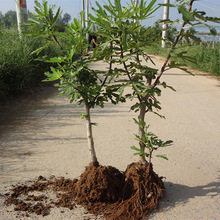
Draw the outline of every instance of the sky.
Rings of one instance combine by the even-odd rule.
[[[63,11],[63,14],[66,13],[70,14],[73,20],[74,17],[79,18],[79,14],[82,9],[82,0],[47,0],[49,4],[60,6]],[[220,17],[220,0],[199,0],[194,3],[194,8],[201,10],[206,12],[208,16],[219,17]],[[0,0],[0,10],[4,15],[7,11],[12,10],[16,10],[15,1],[16,0]],[[150,18],[147,22],[149,25],[153,25],[154,22],[159,19],[162,19],[163,15],[163,8],[160,8],[156,13],[155,11],[154,17]],[[32,12],[34,12],[34,0],[26,0],[27,4],[27,9]],[[170,9],[170,18],[172,19],[179,18],[178,16],[178,12],[174,9]],[[96,6],[95,2],[97,1],[95,0],[90,0],[90,6],[94,7]],[[125,4],[126,2],[130,2],[130,0],[121,0],[122,4]],[[163,0],[158,0],[158,3],[162,3],[165,1]],[[174,3],[176,1],[174,0],[170,0],[170,3]],[[104,2],[102,1],[104,0],[96,0],[100,3]],[[37,1],[42,2],[42,0]]]

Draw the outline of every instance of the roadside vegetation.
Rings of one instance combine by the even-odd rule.
[[[41,84],[41,82],[45,77],[44,72],[48,71],[50,65],[44,62],[35,60],[37,55],[30,54],[35,50],[45,43],[41,41],[23,36],[22,42],[19,39],[16,26],[16,11],[9,11],[3,15],[0,11],[0,89],[0,100],[12,95],[16,95],[28,93],[37,85]],[[204,43],[202,44],[196,44],[193,46],[184,46],[179,44],[179,51],[183,50],[188,51],[187,56],[194,57],[196,62],[183,61],[179,60],[177,61],[191,68],[210,73],[215,76],[220,76],[220,43],[216,43],[214,49],[212,42],[208,43]],[[162,29],[157,22],[153,29],[154,37],[158,35],[158,41],[156,44],[152,44],[147,47],[148,53],[160,55],[166,57],[169,52],[169,47],[165,48],[161,48],[160,39]],[[60,17],[56,23],[56,28],[58,31],[63,32],[65,26],[71,19],[70,15],[66,13],[63,17]],[[60,51],[50,47],[42,52],[40,57],[55,55],[59,55]],[[169,38],[172,42],[173,37],[169,34]],[[33,15],[30,13],[28,15],[30,19]],[[172,33],[176,30],[171,30]]]
[[[0,11],[0,100],[3,100],[10,96],[16,96],[22,94],[26,94],[32,91],[32,89],[40,85],[42,81],[45,77],[44,73],[49,70],[51,64],[46,63],[35,59],[37,58],[41,58],[45,56],[49,57],[58,55],[60,54],[60,50],[53,47],[47,47],[38,57],[36,54],[32,54],[33,51],[40,47],[44,45],[43,40],[31,38],[23,35],[22,40],[19,39],[17,28],[16,17],[16,11],[9,11],[3,15]],[[65,31],[64,30],[65,24],[69,22],[72,17],[66,13],[56,21],[56,29],[61,32]],[[32,14],[28,12],[28,17],[32,19]]]
[[[1,30],[0,35],[1,44],[0,45],[0,100],[12,95],[15,96],[20,94],[24,94],[30,92],[32,88],[40,84],[45,77],[44,72],[48,70],[50,65],[46,63],[36,60],[36,55],[32,54],[31,55],[32,51],[41,46],[43,42],[36,39],[36,40],[31,39],[24,36],[20,42],[17,30],[12,28],[13,29],[5,29]],[[58,49],[57,51],[53,48],[49,48],[40,56],[49,56],[53,54],[58,54]]]
[[[211,75],[220,77],[220,68],[219,70],[220,62],[220,42],[216,43],[214,49],[213,46],[213,42],[202,42],[202,44],[186,45],[180,45],[182,44],[177,45],[178,51],[179,52],[187,51],[186,55],[193,58],[193,62],[187,61],[183,61],[179,59],[178,62],[179,63],[193,69],[196,69],[205,72],[210,73]],[[169,45],[167,48],[162,48],[160,42],[156,43],[158,44],[153,44],[147,47],[147,51],[152,54],[159,55],[165,57],[168,55],[170,49]],[[175,60],[173,57],[171,60]]]

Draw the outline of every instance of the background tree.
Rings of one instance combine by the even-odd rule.
[[[67,13],[64,14],[62,19],[65,24],[66,24],[71,20],[71,16]]]
[[[68,23],[71,19],[71,16],[67,13],[65,13],[63,17],[61,16],[58,18],[54,26],[55,29],[56,27],[56,30],[60,32],[64,32],[66,28]]]
[[[11,11],[6,12],[3,18],[3,21],[6,28],[9,28],[16,27],[17,23],[16,11],[15,11],[9,10]]]
[[[4,24],[3,19],[3,15],[1,11],[0,12],[0,28],[3,28]]]

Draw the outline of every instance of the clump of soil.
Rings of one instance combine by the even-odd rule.
[[[85,171],[82,173],[78,181],[76,182],[75,195],[77,202],[81,204],[90,203],[92,204],[97,203],[112,203],[116,202],[122,197],[122,193],[121,189],[123,188],[124,182],[124,175],[120,171],[113,167],[109,166],[103,166],[99,165],[97,166],[91,165],[87,167],[86,167]]]
[[[122,189],[124,185],[124,174],[117,169],[111,166],[103,166],[96,164],[90,164],[81,175],[75,186],[75,195],[76,203],[82,205],[91,213],[97,215],[105,215],[110,211],[109,205],[113,204],[121,200],[122,196]]]
[[[14,211],[25,211],[28,213],[35,213],[39,215],[45,216],[49,211],[51,207],[49,204],[45,204],[44,201],[47,200],[47,196],[43,195],[39,195],[37,196],[29,193],[37,192],[41,192],[45,190],[50,184],[49,182],[45,180],[42,176],[40,176],[37,181],[30,185],[31,186],[25,185],[20,185],[14,186],[10,193],[8,198],[5,201],[5,205],[11,205],[11,204],[15,205]],[[41,178],[43,178],[43,182],[42,180]],[[8,194],[5,195],[8,196]]]
[[[164,185],[161,178],[153,171],[151,164],[147,166],[141,163],[131,163],[127,168],[124,174],[125,178],[125,183],[123,187],[123,196],[122,201],[115,204],[111,207],[112,211],[108,216],[112,219],[140,219],[147,215],[151,211],[157,207],[159,198],[161,198],[165,189]]]
[[[91,213],[97,215],[102,215],[109,219],[139,219],[147,215],[148,212],[157,207],[158,199],[163,196],[164,186],[161,179],[153,170],[151,165],[144,165],[140,163],[129,164],[125,172],[121,172],[115,168],[110,166],[103,166],[91,163],[81,175],[79,179],[70,179],[50,177],[48,180],[42,176],[38,177],[38,180],[29,185],[20,185],[14,186],[10,193],[7,194],[7,198],[5,201],[5,205],[15,205],[14,211],[25,211],[27,216],[29,212],[44,216],[49,214],[51,208],[56,207],[63,207],[68,208],[71,210],[75,208],[77,203],[83,206]],[[51,192],[56,196],[50,197]]]
[[[56,197],[57,199],[58,200],[50,202],[53,204],[57,207],[61,207],[68,208],[71,210],[75,208],[76,207],[75,200],[75,185],[78,180],[76,179],[70,180],[72,179],[66,179],[63,177],[62,177],[58,179],[55,179],[52,185],[52,188],[55,193],[56,191]]]

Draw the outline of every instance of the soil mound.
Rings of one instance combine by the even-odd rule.
[[[6,194],[7,198],[5,201],[5,205],[15,205],[14,211],[25,211],[27,217],[31,213],[35,213],[44,216],[49,214],[51,208],[56,207],[62,207],[74,209],[78,203],[83,206],[91,213],[97,215],[101,215],[109,219],[139,219],[147,215],[148,212],[157,207],[158,199],[162,196],[164,189],[163,183],[160,177],[153,171],[152,166],[147,166],[140,163],[134,163],[129,165],[124,173],[111,166],[103,166],[91,163],[81,175],[79,179],[66,179],[62,177],[58,178],[51,176],[48,180],[42,176],[38,177],[38,180],[30,184],[13,186],[13,188],[10,193]],[[53,195],[51,198],[51,192]]]
[[[75,189],[75,196],[78,203],[82,204],[89,203],[93,204],[94,203],[113,203],[118,201],[122,196],[122,192],[121,190],[124,184],[124,175],[120,171],[113,167],[109,166],[100,166],[102,165],[94,166],[92,163],[90,166],[86,167],[85,171],[82,173],[79,179],[76,184]]]
[[[147,215],[147,213],[151,211],[157,207],[159,198],[161,198],[165,189],[164,185],[161,178],[154,172],[151,165],[145,165],[141,163],[131,163],[127,168],[124,174],[125,176],[125,183],[123,189],[123,196],[122,201],[117,204],[111,207],[113,212],[108,216],[112,219],[140,219]]]

